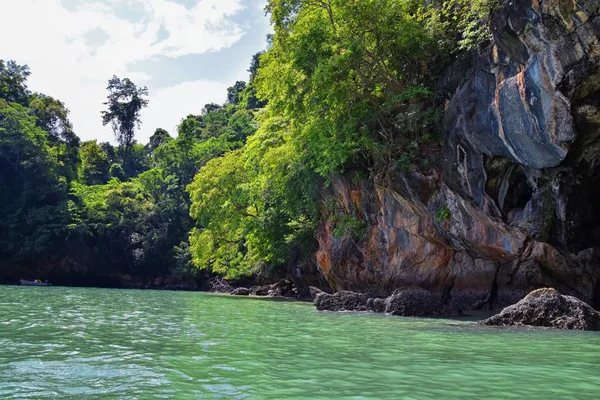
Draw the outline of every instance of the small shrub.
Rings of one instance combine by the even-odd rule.
[[[451,216],[451,212],[449,208],[446,206],[439,208],[436,214],[436,219],[439,223],[443,223],[449,220]]]
[[[344,215],[336,215],[332,220],[335,225],[333,232],[334,237],[341,238],[348,235],[355,239],[359,239],[363,237],[366,233],[368,226],[366,222],[358,218],[352,216]]]

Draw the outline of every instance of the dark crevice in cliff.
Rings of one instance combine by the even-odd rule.
[[[523,171],[521,170],[513,175],[511,178],[508,189],[505,196],[503,207],[503,211],[508,214],[517,210],[523,210],[524,208],[531,199],[533,192]]]
[[[473,309],[478,311],[485,310],[493,310],[496,303],[498,303],[499,294],[499,290],[498,279],[501,266],[499,264],[496,268],[495,274],[490,288],[488,297],[483,301],[479,303],[474,305]]]
[[[600,283],[597,283],[594,291],[593,300],[593,305],[595,309],[599,310],[600,308]]]
[[[599,177],[595,177],[592,181],[591,185],[592,191],[589,195],[587,203],[588,206],[583,209],[582,222],[581,232],[583,232],[581,244],[581,248],[596,247],[600,245],[600,181]]]
[[[565,246],[575,252],[592,247],[598,247],[600,242],[600,96],[600,68],[582,81],[573,95],[572,112],[578,135],[561,167],[572,169],[567,173],[561,174],[558,182],[562,186],[559,200],[563,205],[563,213],[559,231],[555,235],[562,238]]]
[[[445,305],[449,305],[451,304],[452,296],[452,291],[456,283],[456,278],[454,278],[446,289],[442,295],[441,304]]]
[[[498,302],[499,285],[498,284],[498,275],[499,267],[493,280],[491,289],[490,293],[490,297],[487,304],[488,306],[488,310],[493,310],[494,308],[494,304],[497,304]]]

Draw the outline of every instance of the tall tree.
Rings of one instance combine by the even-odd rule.
[[[128,78],[120,79],[115,75],[109,82],[107,88],[109,94],[105,103],[107,110],[101,112],[103,125],[112,124],[112,128],[120,147],[122,154],[125,171],[129,173],[130,166],[131,162],[132,148],[135,142],[135,128],[141,126],[140,114],[142,109],[146,107],[149,103],[147,99],[148,91],[147,87],[138,87]]]
[[[147,146],[148,154],[152,155],[155,149],[173,139],[166,130],[161,128],[157,128],[154,133],[149,139]]]
[[[240,98],[242,93],[246,87],[246,83],[243,81],[237,81],[233,86],[228,88],[227,91],[227,101],[229,104],[236,105],[240,102],[241,98]]]
[[[30,74],[29,66],[25,65],[19,65],[14,61],[5,61],[0,59],[0,99],[4,99],[9,102],[15,102],[25,106],[28,104],[28,100],[30,93],[27,88],[26,81]]]
[[[8,103],[0,98],[0,260],[8,264],[29,264],[40,261],[54,249],[58,239],[65,232],[68,221],[66,208],[67,192],[66,182],[58,174],[60,167],[54,149],[48,145],[47,133],[36,125],[36,118],[30,116],[27,108],[15,103]]]
[[[50,140],[55,142],[58,141],[77,147],[79,144],[79,138],[74,134],[72,125],[68,118],[69,111],[63,102],[52,97],[40,93],[36,93],[31,96],[29,106],[31,112],[29,113],[37,118],[37,125],[46,131],[50,134]]]
[[[250,73],[250,82],[252,82],[256,76],[260,67],[260,57],[265,53],[262,51],[253,55],[249,69],[246,71]]]

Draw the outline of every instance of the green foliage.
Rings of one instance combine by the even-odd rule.
[[[433,79],[443,67],[440,63],[438,38],[414,17],[418,10],[413,1],[403,0],[305,2],[281,0],[272,0],[268,6],[276,32],[272,48],[261,57],[262,66],[257,75],[258,92],[261,98],[268,98],[273,111],[287,116],[292,122],[292,133],[297,148],[309,153],[313,170],[327,177],[352,165],[381,161],[388,164],[401,153],[406,137],[413,139],[424,131],[433,128],[421,121],[416,130],[394,122],[401,115],[412,116],[417,108],[424,110],[432,107],[427,87],[434,84]],[[384,157],[375,150],[388,149]],[[377,146],[382,139],[385,145]]]
[[[0,59],[0,99],[3,99],[8,102],[15,102],[25,106],[28,106],[30,93],[27,88],[26,81],[30,74],[29,66],[25,65],[19,65],[13,61],[6,62]]]
[[[421,8],[418,16],[426,22],[428,28],[439,35],[444,48],[450,51],[465,50],[470,50],[485,42],[491,40],[490,22],[492,14],[500,7],[500,2],[492,0],[443,0],[445,1],[434,2]]]
[[[434,156],[439,149],[435,144],[439,136],[440,114],[436,109],[432,89],[457,50],[476,45],[489,36],[488,21],[495,2],[487,0],[471,2],[464,0],[450,0],[442,2],[423,2],[411,0],[366,0],[356,1],[334,0],[325,1],[271,0],[267,6],[275,31],[272,47],[260,58],[261,65],[256,78],[259,97],[268,100],[274,112],[290,119],[293,140],[298,150],[307,152],[313,169],[326,178],[347,169],[366,168],[384,171],[394,167],[400,159],[403,166],[426,168],[430,160],[420,161],[425,154]],[[410,150],[409,145],[417,143],[417,151]]]
[[[260,52],[253,55],[249,69],[250,77],[248,85],[240,93],[238,97],[238,105],[240,109],[254,110],[264,108],[267,104],[267,99],[260,100],[257,98],[256,79],[260,65],[260,59],[264,52]]]
[[[68,217],[66,211],[67,180],[59,175],[60,167],[58,162],[56,149],[49,146],[46,132],[36,125],[36,118],[29,115],[28,109],[16,103],[8,103],[0,98],[0,256],[3,260],[21,263],[34,262],[37,258],[45,256],[64,233]]]
[[[120,181],[125,181],[126,179],[126,175],[121,164],[117,163],[113,163],[110,168],[109,173],[111,177],[116,179]]]
[[[109,172],[110,166],[108,158],[102,147],[95,141],[89,141],[82,144],[80,153],[81,161],[81,177],[84,182],[89,185],[95,185],[108,183],[109,177]]]
[[[167,143],[172,140],[172,138],[167,131],[159,127],[150,138],[148,143],[146,147],[147,149],[148,155],[152,156],[157,148]]]
[[[438,223],[443,223],[449,220],[451,216],[451,212],[449,208],[446,206],[442,206],[444,207],[439,208],[436,213],[436,219]]]
[[[234,85],[234,86],[228,88],[227,91],[227,103],[232,105],[236,105],[240,102],[240,98],[242,93],[246,87],[246,83],[242,81],[237,81]]]
[[[349,236],[355,239],[362,239],[366,233],[368,225],[365,221],[359,218],[352,216],[343,214],[345,215],[333,215],[332,220],[335,226],[333,230],[333,235],[338,238],[341,238],[345,236]]]
[[[209,268],[213,271],[234,278],[255,272],[267,265],[273,267],[280,266],[300,252],[315,246],[314,234],[318,218],[316,177],[288,140],[288,123],[280,118],[263,115],[261,119],[261,127],[257,133],[248,138],[247,144],[242,149],[226,153],[223,157],[212,160],[203,167],[188,188],[192,201],[191,214],[200,227],[191,232],[190,240],[193,263],[200,268]]]
[[[69,111],[61,101],[45,95],[37,93],[31,96],[29,104],[30,115],[36,116],[36,125],[48,133],[49,144],[55,148],[57,153],[57,158],[61,168],[60,174],[63,175],[70,181],[77,179],[77,172],[79,164],[79,152],[80,140],[73,131],[72,125],[68,118]]]

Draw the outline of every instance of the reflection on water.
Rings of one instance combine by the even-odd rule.
[[[514,399],[532,398],[549,399],[597,399],[600,395],[600,334],[543,330],[522,330],[475,327],[466,322],[388,317],[380,315],[319,313],[309,303],[271,302],[194,293],[29,287],[0,287],[0,398],[110,398],[349,399]]]

